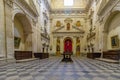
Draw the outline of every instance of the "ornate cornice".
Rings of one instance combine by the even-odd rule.
[[[88,12],[84,9],[82,8],[75,8],[77,9],[73,8],[75,9],[67,8],[65,9],[57,9],[51,10],[51,14],[80,14]]]
[[[31,15],[35,18],[37,18],[37,16],[39,16],[38,12],[37,12],[31,8],[29,4],[26,4],[28,3],[24,0],[16,0],[14,1],[15,3],[16,4],[28,13],[32,13],[29,15]]]
[[[9,7],[13,7],[13,0],[4,0],[4,1]]]
[[[110,12],[115,6],[115,4],[116,6],[119,1],[120,3],[120,0],[110,0],[105,4],[106,3],[101,3],[101,6],[97,14],[100,16],[102,16],[108,12]],[[104,5],[103,6],[103,4],[104,4]]]
[[[76,26],[72,26],[73,28],[79,31],[84,33],[85,31],[80,28],[79,28]],[[81,25],[81,27],[82,27],[82,26]]]
[[[72,8],[58,9],[52,9],[49,2],[47,1],[49,0],[43,0],[45,4],[51,13],[52,14],[78,14],[87,13],[93,1],[94,0],[87,0],[87,4],[85,8]],[[58,3],[59,5],[59,2]]]
[[[60,33],[65,34],[77,34],[75,33],[80,34],[84,34],[84,32],[51,32],[54,34],[62,34]]]
[[[79,32],[53,32],[53,37],[61,37],[59,36],[65,37],[66,36],[73,37],[77,36],[75,37],[83,37],[85,35],[83,33]]]
[[[63,26],[62,26],[58,28],[54,31],[52,32],[56,32],[62,29],[63,28],[65,27]]]

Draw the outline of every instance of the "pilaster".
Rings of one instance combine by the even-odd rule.
[[[5,22],[4,22],[5,24],[4,28],[5,26],[5,48],[6,50],[5,49],[6,53],[6,57],[7,59],[11,58],[14,59],[14,36],[13,31],[12,20],[12,16],[13,4],[12,0],[4,0],[4,10],[5,18]]]

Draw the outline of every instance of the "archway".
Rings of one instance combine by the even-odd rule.
[[[16,13],[14,17],[14,48],[16,52],[16,50],[19,51],[17,50],[22,51],[32,51],[32,33],[31,35],[32,31],[32,28],[30,23],[27,17],[25,17],[27,16],[21,13]]]
[[[68,37],[64,39],[64,52],[73,52],[72,47],[73,47],[72,44],[72,39]]]
[[[120,34],[119,30],[120,30],[120,23],[118,21],[120,20],[120,12],[119,11],[115,11],[110,14],[105,23],[103,30],[104,29],[104,35],[103,35],[103,49],[105,52],[107,50],[117,49],[117,47],[114,47],[114,48],[112,47],[112,42],[111,42],[111,39],[112,37],[117,35],[117,36],[120,36],[119,34]],[[119,42],[119,41],[118,41]],[[119,44],[119,43],[118,44]]]

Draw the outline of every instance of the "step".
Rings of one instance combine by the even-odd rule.
[[[108,59],[104,58],[96,58],[96,60],[98,60],[111,63],[119,63],[119,61],[117,60]]]
[[[28,59],[16,60],[16,63],[25,62],[36,60],[39,58],[31,58],[29,59]]]

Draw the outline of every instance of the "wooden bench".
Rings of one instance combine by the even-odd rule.
[[[28,59],[32,58],[32,51],[15,51],[14,55],[16,60]]]
[[[104,51],[103,54],[103,58],[115,60],[119,60],[120,58],[120,50],[111,50],[107,51]]]
[[[101,57],[101,53],[97,52],[93,52],[95,53],[87,53],[87,58],[95,59],[96,58],[100,58]]]
[[[49,53],[34,53],[35,58],[43,59],[48,58],[49,58]]]

